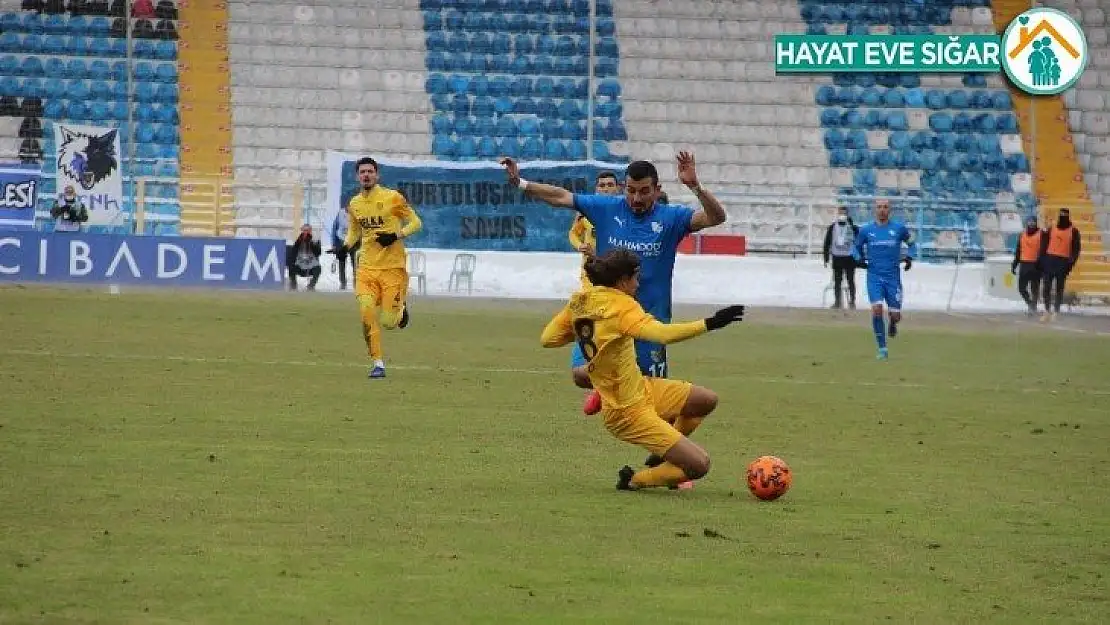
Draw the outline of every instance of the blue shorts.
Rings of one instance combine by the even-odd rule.
[[[647,342],[635,341],[635,347],[637,355],[637,362],[642,373],[648,377],[667,378],[668,372],[667,354],[665,346]],[[571,367],[575,368],[587,365],[587,363],[578,344],[573,342],[572,349]]]
[[[884,277],[868,273],[866,283],[869,300],[872,306],[885,302],[887,309],[894,312],[901,311],[903,294],[900,277]]]

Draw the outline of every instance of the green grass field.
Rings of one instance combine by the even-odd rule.
[[[609,438],[598,421],[580,413],[581,392],[569,385],[569,350],[541,350],[537,340],[556,303],[414,300],[411,328],[385,335],[391,377],[370,382],[350,296],[168,293],[4,288],[0,296],[0,623],[822,623],[1099,623],[1110,613],[1110,381],[1110,336],[1040,329],[1011,320],[910,315],[887,363],[876,362],[866,314],[756,310],[744,324],[671,349],[672,373],[718,390],[722,405],[694,436],[713,456],[713,471],[691,491],[616,492],[616,470],[647,455]],[[765,452],[782,456],[796,472],[793,490],[777,502],[756,502],[742,483],[746,463]]]

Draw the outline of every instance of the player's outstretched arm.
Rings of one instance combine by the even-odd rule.
[[[526,181],[520,177],[519,166],[512,158],[503,158],[500,162],[505,168],[508,175],[509,183],[521,189],[527,196],[532,197],[557,208],[574,208],[573,193],[563,188],[551,185]]]
[[[698,321],[664,324],[642,310],[633,309],[621,317],[622,331],[637,339],[664,345],[685,341],[708,332],[720,329],[743,319],[746,306],[734,305],[719,310],[712,316]]]
[[[574,334],[570,315],[568,310],[564,307],[556,316],[552,318],[544,329],[541,336],[541,343],[544,348],[557,348],[568,344],[574,339]]]
[[[724,208],[714,195],[701,186],[697,178],[694,154],[682,150],[677,156],[678,164],[678,174],[680,181],[692,191],[698,199],[702,209],[695,212],[690,223],[690,231],[695,232],[723,224],[728,219]]]

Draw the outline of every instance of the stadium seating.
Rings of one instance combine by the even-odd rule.
[[[1019,215],[1034,210],[1029,163],[1023,151],[1019,125],[1008,90],[999,75],[842,74],[815,91],[829,164],[839,198],[866,219],[872,202],[852,200],[859,196],[891,196],[896,215],[919,228],[919,242],[926,253],[950,254],[958,247],[974,256],[990,250],[1002,251],[1008,243],[999,230],[999,209]],[[891,32],[896,34],[994,32],[990,8],[981,0],[948,0],[928,3],[866,4],[801,0],[801,12],[810,33],[854,32]],[[958,206],[962,211],[939,210]]]
[[[428,119],[429,103],[425,91],[423,18],[415,0],[382,0],[369,9],[357,0],[281,0],[273,2],[229,2],[229,47],[231,62],[234,170],[238,180],[302,180],[311,184],[306,191],[306,210],[325,211],[326,150],[367,151],[393,159],[432,158]],[[272,213],[291,203],[293,190],[289,187],[266,191],[248,187],[236,191],[236,202],[255,214]]]
[[[55,167],[52,122],[115,126],[121,129],[124,174],[162,179],[146,187],[147,211],[153,213],[148,232],[172,234],[174,226],[158,222],[159,214],[171,218],[176,212],[179,143],[177,98],[176,6],[165,0],[156,4],[154,19],[130,19],[134,41],[130,74],[133,105],[129,106],[127,23],[123,16],[125,3],[70,0],[69,4],[54,0],[44,3],[4,0],[0,5],[0,120],[0,157],[42,164],[46,176],[41,191],[40,211],[48,209],[57,191],[54,182]],[[131,196],[130,185],[126,183],[125,195]],[[23,10],[26,6],[42,10]]]
[[[1040,4],[1066,11],[1082,25],[1091,53],[1091,59],[1085,72],[1075,87],[1064,94],[1069,111],[1069,125],[1091,198],[1096,206],[1106,206],[1110,201],[1110,31],[1107,27],[1110,23],[1107,17],[1110,7],[1099,0],[1066,1],[1052,0]],[[1110,223],[1103,223],[1103,229],[1110,232]]]
[[[623,144],[628,138],[622,115],[621,83],[618,79],[619,53],[611,0],[597,0],[595,10],[594,93],[590,94],[590,0],[473,0],[422,0],[420,4],[426,36],[427,91],[431,102],[432,153],[439,159],[464,161],[487,160],[504,154],[526,160],[582,160],[590,156],[601,161],[628,160]],[[594,117],[592,136],[587,124],[592,103]]]

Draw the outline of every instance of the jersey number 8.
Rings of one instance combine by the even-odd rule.
[[[597,354],[598,350],[596,343],[594,341],[594,335],[595,325],[594,320],[587,318],[580,318],[574,320],[573,326],[577,343],[583,355],[587,362],[592,361]]]

